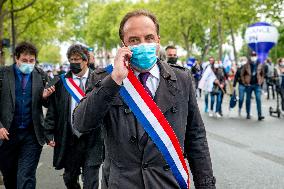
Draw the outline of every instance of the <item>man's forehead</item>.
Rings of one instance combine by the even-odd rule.
[[[20,56],[20,58],[35,58],[35,55],[33,55],[29,53],[21,53]]]
[[[125,24],[123,28],[124,34],[128,34],[130,32],[134,32],[134,34],[141,34],[144,32],[148,31],[152,31],[152,34],[157,34],[155,23],[149,17],[142,15],[139,16],[134,16],[128,19]],[[150,32],[149,34],[151,34]]]
[[[175,49],[167,49],[167,52],[170,53],[176,53],[178,51]]]
[[[70,57],[77,58],[77,57],[81,58],[82,56],[78,53],[73,53],[75,54],[71,54]]]

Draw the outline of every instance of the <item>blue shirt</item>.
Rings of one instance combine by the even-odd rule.
[[[15,82],[15,111],[13,121],[13,125],[17,128],[28,128],[32,123],[32,83],[31,74],[23,74],[16,65],[17,64],[14,64]],[[22,87],[22,83],[23,77],[26,77],[26,81],[25,86]]]
[[[31,74],[23,74],[20,70],[16,64],[14,64],[14,70],[16,74],[20,81],[21,83],[22,81],[22,76],[25,76],[26,77],[26,81],[28,81]]]

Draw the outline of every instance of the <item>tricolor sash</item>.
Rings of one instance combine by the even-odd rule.
[[[157,105],[152,98],[147,92],[137,78],[134,73],[130,68],[128,75],[124,80],[119,92],[124,101],[129,107],[132,111],[139,122],[140,123],[156,145],[160,151],[170,167],[179,185],[183,189],[188,189],[190,186],[190,182],[188,169],[184,158],[182,149],[176,136],[174,131]],[[105,70],[109,73],[111,73],[113,69],[112,65],[108,66]]]
[[[85,97],[85,94],[83,90],[74,82],[73,78],[65,78],[65,75],[63,74],[61,75],[60,76],[60,77],[64,85],[64,86],[70,95],[74,98],[77,103],[79,103],[82,98]]]

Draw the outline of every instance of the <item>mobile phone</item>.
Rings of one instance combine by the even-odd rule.
[[[58,76],[56,76],[49,82],[48,83],[45,87],[45,89],[50,88],[50,87],[55,85],[60,79],[60,77]]]

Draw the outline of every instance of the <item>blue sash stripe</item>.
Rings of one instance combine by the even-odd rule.
[[[61,75],[60,76],[60,77],[64,85],[64,86],[69,93],[75,100],[77,103],[80,103],[80,99],[75,94],[68,85],[66,81],[65,75],[63,74]]]

